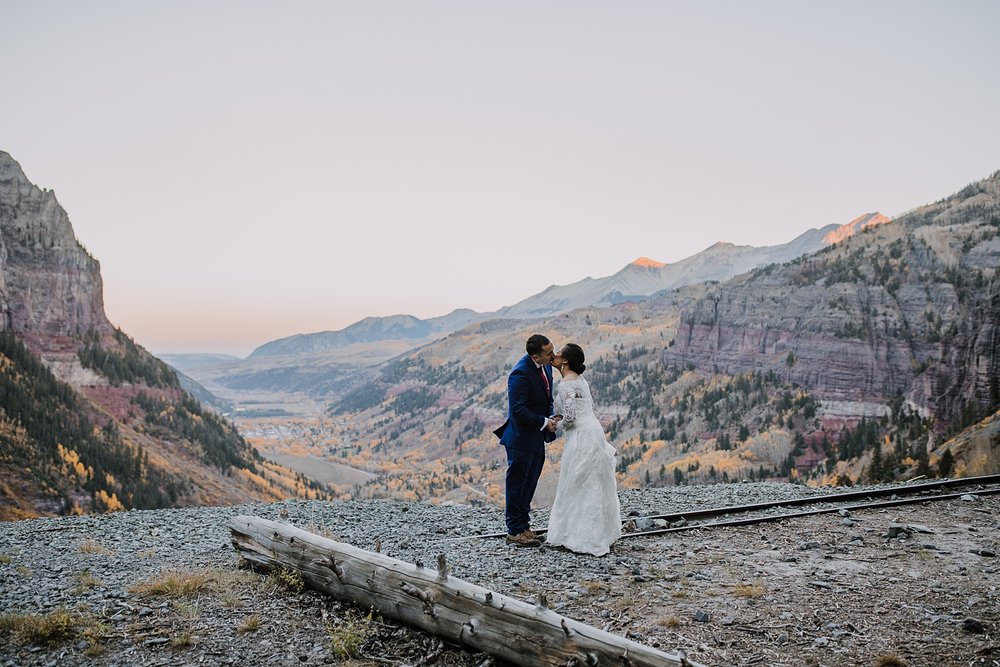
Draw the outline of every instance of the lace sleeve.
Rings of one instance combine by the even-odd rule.
[[[573,427],[579,413],[580,405],[584,399],[584,395],[579,383],[571,382],[566,382],[561,384],[558,394],[558,412],[563,415],[562,426],[568,429]]]

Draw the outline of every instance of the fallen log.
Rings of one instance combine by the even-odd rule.
[[[669,654],[562,616],[546,607],[542,594],[536,605],[529,604],[450,576],[443,556],[439,556],[437,570],[399,560],[316,535],[288,524],[250,516],[235,516],[230,523],[233,545],[244,559],[264,569],[284,567],[298,571],[309,586],[333,596],[457,643],[520,665],[545,666],[622,665],[636,667],[698,667],[681,655]]]

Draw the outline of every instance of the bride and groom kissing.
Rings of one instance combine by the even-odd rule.
[[[620,510],[616,487],[614,449],[606,440],[602,426],[594,413],[589,386],[582,376],[585,370],[584,353],[578,344],[568,343],[555,352],[553,345],[545,335],[534,334],[526,341],[526,354],[514,367],[508,378],[508,419],[495,433],[506,450],[508,466],[505,481],[507,542],[520,547],[539,547],[542,541],[578,552],[600,556],[609,552],[610,545],[621,536]],[[565,436],[556,496],[551,509],[547,536],[531,530],[529,516],[531,502],[545,461],[545,444],[555,441],[560,428]],[[561,377],[558,388],[553,392],[553,368],[558,369]]]

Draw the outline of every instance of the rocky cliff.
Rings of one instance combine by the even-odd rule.
[[[920,409],[936,416],[942,428],[955,423],[969,404],[982,414],[990,407],[991,381],[1000,371],[1000,352],[997,268],[1000,264],[1000,173],[938,203],[921,208],[889,224],[883,224],[847,238],[823,251],[780,266],[770,266],[719,286],[683,311],[674,344],[662,353],[667,366],[695,366],[703,371],[736,374],[749,371],[773,371],[847,411],[861,414],[902,394]]]
[[[59,338],[80,337],[93,330],[110,335],[112,328],[105,315],[103,304],[103,288],[99,264],[77,241],[67,215],[52,191],[43,190],[28,181],[20,166],[6,153],[0,152],[0,288],[0,310],[3,316],[0,325],[31,341],[36,349],[47,351],[60,348]]]
[[[0,435],[0,520],[37,515],[276,499],[290,495],[316,495],[316,490],[287,470],[265,464],[230,424],[203,409],[196,399],[182,389],[174,372],[109,323],[104,311],[100,267],[76,239],[68,217],[53,193],[34,186],[9,154],[0,152]]]

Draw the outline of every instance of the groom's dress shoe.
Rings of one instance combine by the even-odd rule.
[[[530,530],[524,531],[527,533],[534,539],[538,540],[540,543],[544,543],[546,540],[546,535],[539,533],[529,529]]]
[[[507,535],[506,539],[507,543],[515,545],[519,547],[539,547],[542,543],[532,535],[530,531],[526,530],[519,534],[515,535]]]

